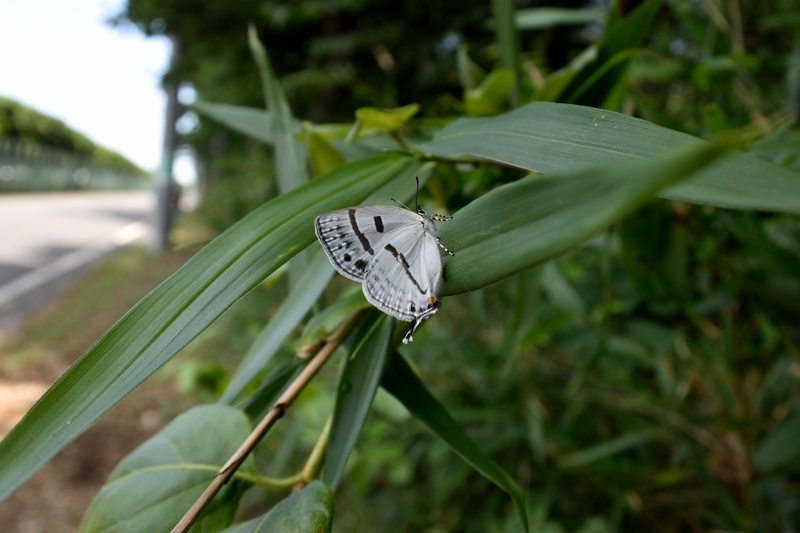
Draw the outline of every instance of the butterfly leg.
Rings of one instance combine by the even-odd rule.
[[[436,242],[439,247],[450,256],[454,256],[455,254],[450,251],[440,242],[438,238],[436,238]]]
[[[430,217],[431,220],[438,221],[450,221],[453,217],[449,215],[433,214]],[[451,256],[455,255],[447,249],[437,238],[436,241],[437,245],[445,252]]]
[[[432,297],[429,300],[429,306],[425,311],[414,317],[414,318],[409,329],[402,340],[403,344],[407,344],[413,341],[413,334],[422,321],[428,319],[429,317],[437,312],[441,305],[439,301]]]

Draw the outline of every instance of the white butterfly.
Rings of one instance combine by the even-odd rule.
[[[315,232],[325,252],[338,272],[349,279],[361,282],[364,295],[369,302],[380,310],[398,319],[413,322],[403,339],[403,344],[412,341],[412,335],[421,322],[437,312],[441,303],[435,298],[442,275],[442,261],[438,247],[453,256],[436,238],[434,222],[450,220],[450,216],[434,215],[429,216],[418,206],[416,212],[404,207],[377,205],[352,207],[319,215],[315,221]]]

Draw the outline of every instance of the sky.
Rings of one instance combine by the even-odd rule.
[[[132,26],[114,28],[104,21],[122,10],[126,0],[0,0],[0,96],[15,100],[44,114],[58,118],[96,143],[120,153],[147,171],[154,171],[160,162],[165,100],[160,84],[161,76],[168,66],[170,49],[167,38],[147,38]]]

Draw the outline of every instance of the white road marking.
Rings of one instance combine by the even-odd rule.
[[[42,286],[55,279],[92,262],[102,257],[117,248],[131,243],[145,236],[148,228],[146,223],[138,221],[127,225],[115,231],[109,239],[95,242],[62,257],[54,261],[23,275],[4,286],[0,287],[0,308],[30,291]]]

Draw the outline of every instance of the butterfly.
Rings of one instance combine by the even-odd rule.
[[[447,221],[453,217],[440,215],[428,215],[417,205],[416,212],[404,207],[378,205],[353,207],[329,212],[318,216],[315,221],[316,235],[331,263],[340,274],[352,280],[361,282],[364,295],[369,302],[383,312],[398,319],[412,323],[403,340],[404,344],[413,341],[412,335],[421,322],[437,312],[441,304],[436,297],[442,274],[442,261],[439,248],[452,255],[436,238],[434,221]]]

